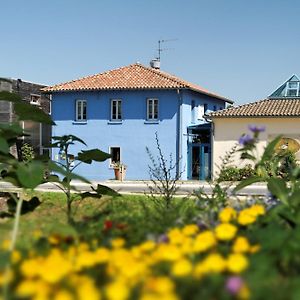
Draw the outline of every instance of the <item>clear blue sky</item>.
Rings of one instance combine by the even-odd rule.
[[[43,0],[20,0],[8,1],[0,0],[1,17],[0,76],[17,78],[47,84],[54,84],[105,71],[139,61],[146,65],[156,55],[157,39],[178,38],[164,46],[175,49],[162,53],[162,69],[234,100],[239,104],[263,98],[267,96],[289,77],[295,73],[300,75],[300,62],[299,58],[300,48],[300,0],[164,0]]]

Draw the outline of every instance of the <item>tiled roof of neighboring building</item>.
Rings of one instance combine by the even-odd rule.
[[[234,107],[232,107],[222,110],[210,113],[209,117],[215,118],[220,117],[224,118],[237,117],[300,117],[300,99],[298,98],[290,99],[292,98],[286,99],[267,99]]]
[[[45,88],[43,91],[48,93],[55,92],[79,91],[100,90],[117,90],[140,89],[188,89],[224,100],[230,103],[233,103],[233,101],[209,91],[197,85],[188,82],[168,73],[136,63],[131,65],[112,70],[102,73],[90,76],[64,83]]]

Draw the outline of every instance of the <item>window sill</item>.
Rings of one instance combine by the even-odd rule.
[[[108,121],[107,124],[118,125],[122,124],[124,122],[121,120],[110,120],[112,121]]]
[[[159,120],[147,120],[143,122],[145,123],[143,124],[159,124]]]
[[[77,125],[86,125],[87,123],[87,121],[73,121],[72,124]]]

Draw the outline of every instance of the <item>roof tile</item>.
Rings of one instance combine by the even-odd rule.
[[[300,116],[300,101],[299,97],[294,99],[267,99],[234,107],[232,107],[222,110],[210,113],[209,116],[213,118],[222,117],[255,117],[296,117]]]
[[[80,91],[98,90],[147,89],[176,89],[185,88],[224,100],[231,103],[233,101],[209,91],[197,85],[188,82],[168,73],[136,63],[131,65],[112,70],[102,73],[90,76],[64,83],[55,85],[50,87],[44,88],[43,91],[48,93],[55,92]]]

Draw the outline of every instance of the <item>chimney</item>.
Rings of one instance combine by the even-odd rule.
[[[150,65],[152,69],[153,68],[159,70],[160,68],[160,60],[157,58],[153,59],[150,61]]]

